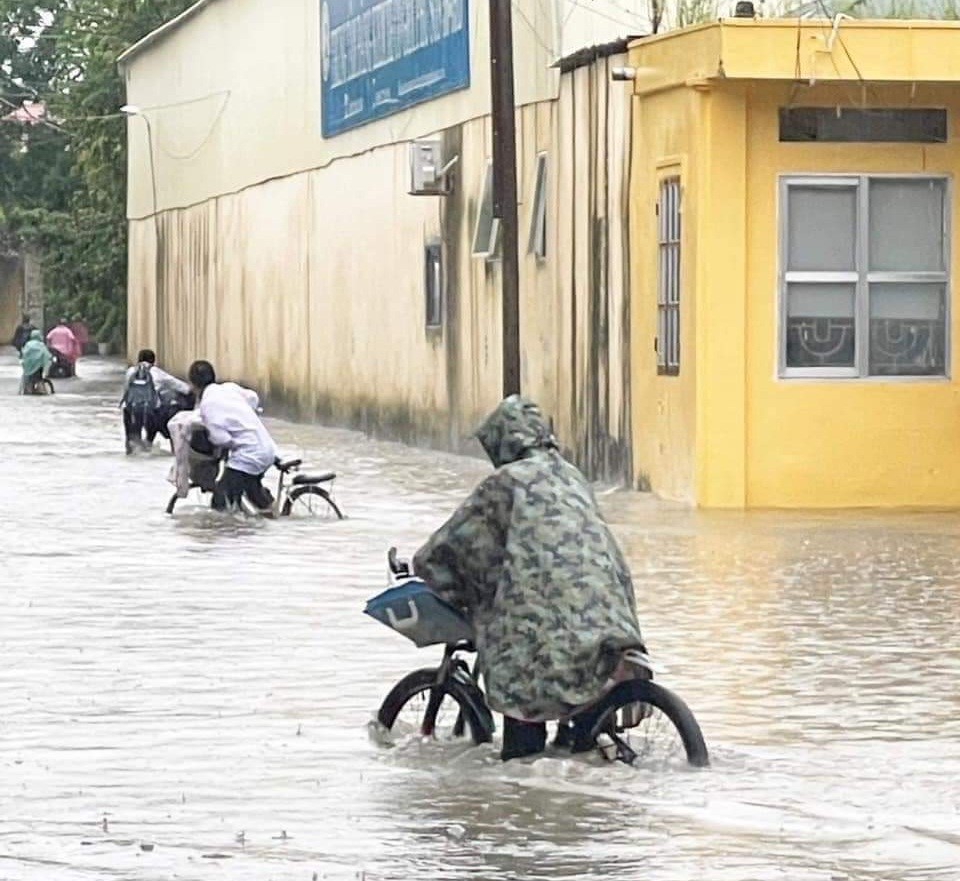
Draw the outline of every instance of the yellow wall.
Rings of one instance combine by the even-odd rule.
[[[751,89],[749,106],[748,185],[749,224],[747,242],[748,271],[747,374],[748,379],[747,504],[754,506],[950,506],[960,504],[960,386],[956,379],[956,344],[960,322],[960,309],[952,298],[949,363],[954,365],[954,378],[871,379],[818,381],[777,379],[777,176],[786,173],[929,173],[956,176],[960,169],[957,141],[960,104],[955,89],[939,87],[872,86],[870,99],[885,106],[947,106],[952,124],[948,144],[782,144],[778,141],[777,108],[789,99],[790,87],[758,84]],[[806,103],[849,104],[849,93],[836,88],[803,96]],[[957,278],[960,244],[957,240],[956,188],[953,190],[952,278]]]
[[[635,472],[637,484],[673,500],[694,501],[694,457],[696,441],[695,397],[697,381],[698,349],[695,340],[698,320],[694,281],[700,241],[698,187],[701,174],[696,148],[700,130],[701,97],[695,92],[678,87],[635,100],[630,213],[632,251],[631,266],[631,382]],[[658,259],[656,206],[661,178],[679,174],[682,180],[680,297],[681,361],[679,376],[658,376],[655,343],[657,332],[657,271]]]
[[[860,85],[846,52],[824,53],[829,31],[812,24],[724,22],[637,43],[630,52],[635,69],[635,139],[631,177],[634,468],[661,496],[691,500],[704,507],[767,507],[954,506],[960,504],[960,384],[953,378],[812,380],[778,378],[778,186],[780,175],[801,173],[925,173],[955,176],[960,169],[960,99],[956,85],[924,83],[922,78],[960,79],[960,56],[943,48],[957,37],[956,24],[842,23],[848,53],[875,79],[907,80]],[[778,142],[778,108],[789,105],[947,107],[951,126],[948,144],[791,144]],[[656,249],[653,210],[659,164],[673,155],[684,160],[683,354],[680,379],[657,377],[653,341],[656,313]],[[956,277],[960,248],[955,186],[952,209],[952,275]],[[949,362],[955,368],[960,309],[952,303]]]

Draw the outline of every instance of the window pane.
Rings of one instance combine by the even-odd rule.
[[[870,269],[877,271],[944,271],[944,214],[945,182],[940,179],[875,179],[870,182]]]
[[[789,191],[788,224],[788,271],[853,271],[856,267],[856,240],[857,190],[852,187],[814,187],[790,186]]]
[[[537,158],[533,208],[528,251],[541,258],[546,257],[546,209],[547,159],[546,155],[541,154]]]
[[[493,172],[492,163],[488,163],[485,176],[480,202],[473,246],[472,251],[475,256],[486,256],[493,255],[497,250],[499,231],[499,220],[493,216]]]
[[[940,284],[883,283],[870,286],[870,374],[875,375],[943,375],[945,371],[946,335],[945,308],[945,287]]]
[[[786,363],[788,367],[855,367],[855,284],[807,284],[788,284]]]
[[[442,264],[442,247],[438,244],[426,245],[425,255],[426,323],[428,327],[434,327],[442,325],[443,271]]]

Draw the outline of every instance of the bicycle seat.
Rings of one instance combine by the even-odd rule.
[[[295,459],[284,462],[278,459],[275,464],[278,470],[285,473],[299,467],[303,464],[303,459]]]
[[[321,483],[329,482],[335,479],[337,475],[333,472],[327,472],[317,475],[310,475],[302,474],[295,477],[292,482],[295,485],[315,485]]]

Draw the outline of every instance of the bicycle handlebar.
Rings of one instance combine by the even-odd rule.
[[[410,564],[406,561],[402,561],[398,559],[397,547],[391,547],[388,552],[388,563],[390,571],[394,575],[402,577],[408,577],[411,575]]]

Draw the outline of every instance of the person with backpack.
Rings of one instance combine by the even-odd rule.
[[[17,350],[18,355],[21,355],[24,347],[31,337],[35,329],[31,317],[27,314],[23,314],[21,324],[17,326],[12,342],[13,347]]]
[[[176,412],[193,407],[193,396],[190,386],[185,382],[173,376],[156,365],[156,355],[153,350],[143,349],[138,353],[137,364],[127,370],[121,404],[123,411],[127,455],[131,455],[138,445],[145,450],[151,449],[157,433],[169,438],[166,427],[170,417]]]

